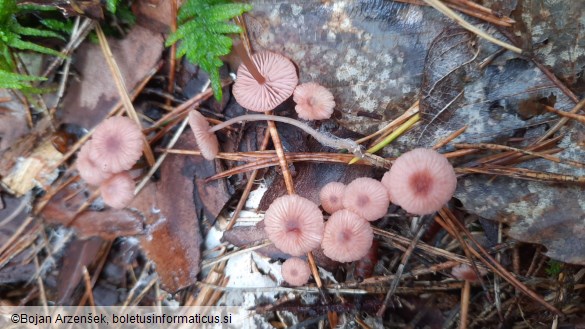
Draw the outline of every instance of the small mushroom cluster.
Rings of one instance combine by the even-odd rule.
[[[253,55],[251,58],[244,60],[244,64],[240,65],[237,74],[237,79],[233,88],[233,93],[237,102],[246,109],[257,112],[265,112],[274,109],[292,95],[296,105],[295,109],[301,119],[310,120],[323,120],[331,117],[335,104],[334,97],[328,89],[314,82],[305,83],[297,86],[298,80],[295,66],[290,60],[283,56],[273,52],[265,51]],[[247,56],[246,52],[241,52],[243,57]]]
[[[295,109],[300,119],[307,120],[323,120],[331,117],[335,104],[334,97],[328,89],[316,83],[311,82],[298,85],[298,79],[295,66],[289,59],[277,53],[266,51],[255,54],[251,57],[244,51],[238,51],[244,62],[238,69],[237,78],[232,91],[237,102],[243,107],[254,112],[266,112],[272,110],[282,103],[292,95],[296,104]],[[219,150],[219,146],[216,136],[203,115],[193,109],[189,114],[189,122],[202,156],[208,160],[212,160],[216,157]],[[248,115],[248,120],[258,120]],[[295,125],[302,127],[303,123],[299,122]],[[287,118],[289,124],[294,119]],[[240,48],[236,44],[236,49]]]
[[[269,238],[280,250],[293,256],[300,256],[321,247],[325,255],[333,260],[341,262],[351,262],[361,259],[367,254],[373,243],[373,231],[369,222],[377,220],[386,214],[391,201],[412,214],[421,215],[431,214],[439,210],[453,195],[457,182],[453,168],[444,156],[433,150],[427,149],[415,149],[400,156],[395,162],[390,171],[385,174],[381,182],[367,177],[358,178],[347,185],[337,182],[330,182],[322,188],[319,195],[322,208],[332,216],[324,223],[323,214],[315,203],[297,195],[290,195],[277,198],[266,211],[265,220],[265,230]],[[307,282],[309,274],[302,274],[303,281],[299,273],[309,273],[308,266],[304,260],[294,260],[297,270],[292,272],[283,266],[283,278],[292,285],[300,285]]]
[[[97,126],[92,138],[83,145],[77,157],[76,164],[80,175],[88,184],[100,187],[100,192],[105,204],[113,208],[120,209],[125,207],[133,199],[135,183],[128,171],[141,157],[143,144],[143,136],[140,127],[133,121],[126,117],[110,117]]]

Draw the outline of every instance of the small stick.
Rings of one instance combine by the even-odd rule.
[[[231,230],[235,224],[238,218],[240,213],[244,206],[254,184],[258,171],[257,169],[252,171],[249,177],[244,190],[236,207],[230,221],[225,229],[225,231]],[[269,131],[266,131],[263,142],[262,143],[260,149],[262,151],[266,149],[270,139],[270,135]]]
[[[366,153],[372,154],[380,150],[393,141],[409,129],[420,120],[420,114],[416,113],[418,114],[413,115],[409,120],[402,124],[399,128],[395,130],[381,141],[367,150]],[[348,164],[353,164],[364,156],[355,155],[357,156],[351,160]]]
[[[270,120],[268,123],[268,129],[272,139],[273,143],[283,175],[288,194],[291,195],[295,194],[294,184],[292,176],[289,170],[288,165],[280,137],[276,128],[274,121]]]
[[[221,256],[214,259],[208,260],[204,260],[201,264],[201,268],[204,269],[221,262],[229,259],[235,256],[239,255],[259,249],[269,246],[273,243],[269,241],[260,244],[243,249],[238,250]]]
[[[475,245],[475,248],[471,248],[469,249],[477,258],[482,259],[485,265],[505,279],[513,286],[538,303],[546,308],[550,311],[560,315],[564,314],[555,307],[547,302],[544,298],[540,296],[530,289],[509,272],[486,251],[486,250],[467,229],[463,224],[456,220],[452,220],[451,223],[453,224],[466,235],[469,240]],[[443,208],[442,210],[447,214],[449,218],[453,218],[453,216],[449,209]]]
[[[413,105],[398,117],[389,123],[384,127],[376,132],[363,138],[357,140],[356,142],[360,144],[377,136],[382,135],[377,139],[371,144],[376,144],[383,140],[395,127],[399,126],[409,119],[413,115],[417,114],[419,111],[419,101],[417,100]]]
[[[134,195],[137,195],[141,190],[147,184],[151,177],[162,164],[166,158],[168,154],[166,151],[165,153],[161,154],[154,164],[151,167],[149,171],[139,184],[135,187]],[[188,123],[188,118],[185,118],[181,124],[178,130],[177,130],[167,146],[168,148],[172,148],[178,140]]]
[[[572,111],[568,112],[558,110],[553,107],[545,105],[544,108],[548,111],[564,117],[566,118],[573,119],[581,123],[585,123],[585,116],[576,114]]]
[[[419,240],[426,230],[429,221],[427,216],[423,216],[421,222],[418,226],[417,231],[408,248],[402,257],[401,262],[397,270],[394,278],[392,282],[384,300],[380,308],[377,313],[377,316],[382,317],[384,314],[389,303],[391,298],[396,290],[402,276],[403,271]]]
[[[464,28],[477,35],[491,42],[509,50],[520,54],[523,52],[522,49],[500,40],[495,38],[473,25],[464,20],[464,19],[439,0],[422,0],[426,3],[430,5],[448,17],[455,21]]]
[[[483,144],[477,144],[459,143],[453,145],[457,148],[464,149],[500,150],[517,152],[541,158],[558,163],[563,163],[575,166],[576,167],[581,168],[585,167],[585,163],[580,162],[566,159],[562,159],[554,156],[538,152],[535,152],[512,147],[503,145],[482,143]]]
[[[466,124],[465,126],[464,126],[451,134],[444,139],[440,141],[432,147],[435,150],[437,150],[444,146],[465,132],[468,127]]]
[[[89,305],[93,307],[95,306],[94,298],[93,294],[93,290],[89,273],[86,266],[83,266],[82,270],[83,274],[84,282],[86,291],[86,295],[88,296],[89,301]]]
[[[488,166],[469,168],[455,168],[455,172],[458,174],[471,174],[469,173],[496,175],[507,176],[520,179],[549,182],[559,182],[568,183],[585,184],[585,176],[578,176],[545,172],[535,171],[522,168],[512,168],[501,166],[494,166],[490,165]]]
[[[170,95],[174,95],[175,78],[176,64],[176,43],[173,43],[170,48],[169,55],[168,53],[169,59],[169,70],[167,91]],[[177,0],[170,0],[171,21],[170,28],[173,34],[177,29]],[[171,99],[167,97],[165,104],[170,107],[171,104]]]
[[[466,329],[467,327],[469,307],[470,291],[471,286],[469,280],[465,280],[461,293],[461,302],[460,319],[460,323],[459,328],[462,329]]]

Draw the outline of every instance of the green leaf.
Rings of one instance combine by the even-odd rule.
[[[219,70],[223,63],[220,57],[230,53],[232,46],[232,39],[226,34],[240,33],[242,28],[228,21],[252,9],[251,5],[243,3],[232,3],[226,0],[187,0],[180,9],[177,16],[179,26],[176,31],[169,36],[165,43],[167,47],[179,42],[177,49],[177,59],[185,56],[191,62],[198,65],[209,74],[214,95],[218,101],[222,98],[221,82]]]
[[[119,1],[120,0],[106,0],[106,6],[107,10],[113,14],[117,13],[116,12],[116,9],[118,5]]]

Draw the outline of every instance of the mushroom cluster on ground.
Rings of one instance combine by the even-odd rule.
[[[134,195],[134,182],[128,172],[141,157],[143,146],[143,137],[141,129],[135,122],[128,118],[119,116],[106,119],[96,128],[92,138],[83,145],[77,157],[76,164],[80,177],[91,185],[100,186],[100,191],[105,204],[114,208],[123,208],[128,205]]]
[[[338,262],[351,262],[359,260],[367,255],[373,243],[373,230],[370,223],[385,216],[391,201],[400,206],[406,211],[415,215],[426,215],[436,212],[452,197],[457,183],[453,168],[444,156],[433,150],[425,149],[415,149],[397,158],[391,170],[384,175],[381,182],[372,178],[364,177],[357,178],[347,185],[339,182],[330,182],[321,189],[319,197],[323,210],[331,215],[323,227],[323,216],[317,205],[309,200],[296,195],[290,195],[277,198],[269,207],[265,216],[265,230],[270,240],[283,252],[296,256],[312,251],[320,246],[327,257]]]
[[[453,168],[444,156],[431,149],[415,149],[400,156],[380,181],[367,177],[358,178],[346,185],[338,182],[332,182],[324,186],[319,195],[322,208],[331,215],[326,224],[319,206],[309,200],[294,194],[277,198],[269,207],[265,215],[265,232],[278,249],[293,256],[300,256],[321,247],[325,255],[335,261],[350,262],[364,258],[373,244],[373,230],[370,223],[385,216],[391,201],[407,212],[416,215],[427,215],[438,211],[453,195],[457,182]],[[239,67],[236,81],[233,88],[233,95],[239,104],[250,111],[263,112],[272,110],[292,95],[299,118],[306,120],[323,120],[331,117],[335,104],[333,94],[320,84],[310,82],[299,85],[295,66],[290,60],[279,54],[265,51],[251,56],[238,45],[243,64]],[[192,110],[189,114],[189,122],[202,156],[211,161],[219,153],[219,144],[214,132],[230,124],[245,120],[274,120],[289,123],[304,130],[324,145],[352,151],[356,146],[341,142],[337,139],[325,136],[304,124],[289,118],[270,116],[246,115],[228,120],[211,128],[202,113]],[[283,263],[282,273],[285,280],[293,285],[302,285],[309,279],[310,271],[308,266],[301,271],[301,263],[306,264],[303,260],[292,258]]]

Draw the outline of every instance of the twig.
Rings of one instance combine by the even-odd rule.
[[[151,177],[162,164],[166,158],[169,153],[165,152],[161,154],[154,164],[152,166],[149,171],[139,184],[135,187],[134,195],[137,195],[143,187],[147,184]],[[167,146],[168,148],[172,148],[178,140],[185,128],[188,123],[188,118],[185,118],[181,124],[179,128],[175,133]]]
[[[446,5],[453,9],[474,17],[499,26],[506,27],[510,27],[515,21],[508,17],[501,17],[497,15],[490,9],[470,1],[454,0],[446,0]],[[426,5],[422,0],[394,0],[400,2],[418,5]]]
[[[509,50],[518,53],[522,53],[522,49],[500,40],[495,38],[473,25],[464,20],[464,19],[439,0],[422,0],[426,3],[430,5],[448,17],[455,21],[464,28],[491,42]]]
[[[562,159],[557,157],[546,154],[521,149],[503,145],[483,143],[479,144],[457,143],[459,144],[454,144],[454,147],[462,149],[471,149],[494,150],[500,150],[517,152],[542,158],[551,161],[558,163],[562,163],[574,166],[580,168],[585,167],[585,163],[580,162],[566,159]]]
[[[363,138],[357,140],[356,142],[360,144],[377,136],[380,135],[372,144],[374,145],[378,143],[382,140],[396,128],[409,119],[413,115],[418,113],[419,109],[419,100],[417,100],[408,109],[397,118],[390,122],[386,126],[374,133]]]
[[[375,145],[368,149],[365,153],[368,154],[372,154],[380,150],[393,141],[408,130],[412,128],[420,119],[420,114],[416,113],[418,114],[413,115],[410,119],[403,123],[399,128],[395,130],[390,134]],[[363,156],[360,157],[358,153],[357,156],[352,159],[348,164],[353,164],[357,162],[359,158],[363,158]]]
[[[206,260],[202,261],[201,266],[202,269],[207,268],[220,262],[225,261],[235,256],[239,255],[256,250],[266,247],[272,244],[272,242],[268,241],[260,244],[235,251],[221,256],[211,260]]]
[[[428,224],[429,220],[428,216],[423,216],[418,227],[415,235],[407,249],[405,253],[403,254],[400,265],[399,265],[394,278],[392,282],[384,300],[380,308],[377,313],[377,316],[382,317],[384,314],[389,303],[391,298],[396,290],[400,281],[402,274],[406,265],[420,238],[424,233]]]
[[[86,295],[88,296],[89,301],[89,305],[93,307],[95,304],[93,294],[93,290],[89,273],[86,266],[83,266],[82,271],[86,291]]]
[[[169,70],[167,91],[170,95],[174,95],[175,78],[176,62],[176,43],[173,43],[170,48],[168,56],[169,56]],[[171,29],[171,33],[174,33],[177,29],[177,0],[170,0],[171,21],[170,27]],[[167,97],[166,105],[171,105],[171,99]]]
[[[536,171],[522,168],[511,168],[503,166],[485,165],[481,167],[471,168],[455,168],[455,172],[459,174],[484,174],[506,176],[520,179],[547,182],[576,183],[574,184],[585,184],[585,176],[577,176]]]
[[[435,150],[437,150],[446,145],[453,140],[465,132],[468,127],[467,125],[466,125],[451,134],[444,139],[435,144],[432,148]]]
[[[466,329],[467,327],[469,309],[470,291],[471,286],[469,280],[465,280],[464,285],[461,292],[461,302],[460,319],[460,323],[459,328],[462,329]]]
[[[566,112],[558,110],[553,107],[545,105],[544,104],[544,108],[548,111],[564,117],[566,118],[575,120],[581,123],[585,123],[585,116],[573,113],[574,107],[572,111]],[[584,104],[585,106],[585,102],[583,102]],[[580,109],[579,107],[577,111]]]
[[[89,18],[85,18],[78,30],[72,36],[70,40],[66,46],[61,50],[62,57],[56,57],[46,69],[41,76],[44,77],[48,77],[56,68],[60,66],[64,59],[72,53],[81,43],[94,27],[97,22]]]
[[[244,190],[241,197],[227,226],[225,229],[225,231],[231,230],[235,224],[238,218],[241,211],[245,205],[247,199],[255,182],[256,177],[258,172],[257,168],[251,172],[249,176]],[[263,141],[260,147],[261,152],[267,148],[270,139],[270,135],[269,131],[266,131]]]
[[[459,228],[476,247],[469,250],[477,257],[483,261],[485,265],[489,267],[493,271],[497,273],[512,285],[521,291],[526,295],[549,310],[557,314],[562,315],[562,312],[555,307],[546,302],[543,298],[531,290],[514,276],[507,271],[501,264],[494,259],[466,228],[463,224],[456,220],[451,220],[452,223]],[[446,214],[446,218],[452,218],[454,217],[448,209],[444,208],[440,211]]]

